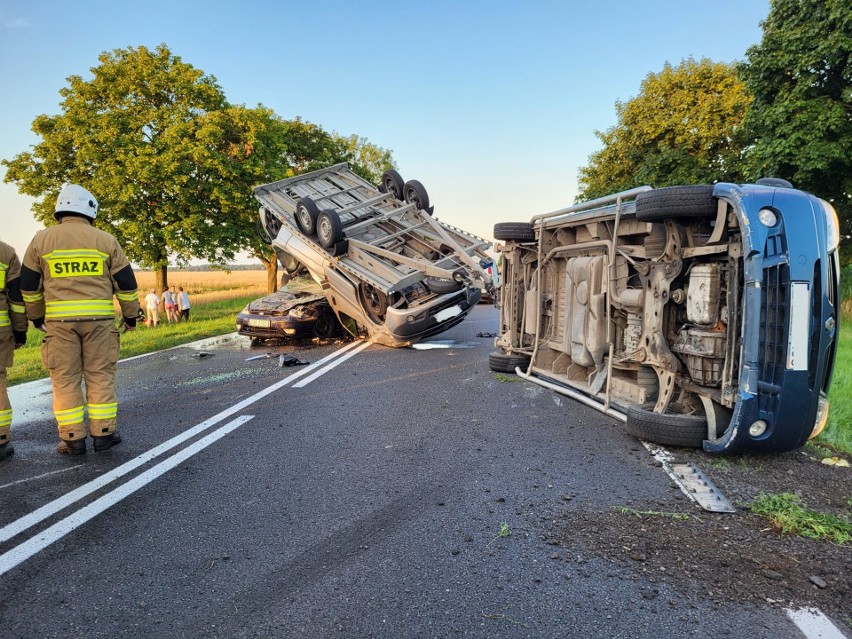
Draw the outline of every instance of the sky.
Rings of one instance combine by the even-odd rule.
[[[0,0],[0,159],[10,159],[41,141],[30,128],[38,114],[59,114],[60,91],[71,74],[89,78],[101,52],[165,43],[175,56],[216,78],[230,103],[267,106],[286,119],[299,117],[342,135],[356,134],[392,152],[403,179],[419,179],[426,188],[438,219],[491,240],[494,223],[525,221],[535,215],[571,206],[577,193],[577,172],[601,146],[595,134],[616,124],[615,103],[637,96],[644,77],[689,57],[731,62],[745,59],[746,50],[761,40],[760,22],[769,12],[768,0],[629,0],[571,1],[433,0],[422,2],[403,0],[229,1],[20,1]],[[40,224],[33,219],[31,198],[18,194],[16,186],[0,181],[0,237],[22,254]]]

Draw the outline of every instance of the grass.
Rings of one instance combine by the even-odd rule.
[[[760,494],[750,506],[752,512],[770,520],[774,527],[784,534],[794,534],[811,540],[827,540],[840,545],[846,544],[852,541],[852,523],[846,518],[806,509],[798,496],[788,493],[781,494]]]
[[[852,327],[852,312],[847,312],[845,302],[839,337],[839,341],[829,395],[829,418],[826,428],[814,441],[829,445],[838,451],[852,454],[852,328],[843,331],[843,325]]]
[[[617,507],[617,510],[622,514],[631,514],[641,519],[644,517],[655,517],[666,518],[674,520],[689,520],[693,517],[687,513],[670,512],[647,510],[649,511],[641,511],[626,507]]]
[[[135,331],[124,333],[121,339],[121,359],[175,346],[197,340],[233,332],[235,328],[235,315],[250,301],[266,294],[266,271],[239,271],[230,273],[220,272],[170,272],[170,284],[183,287],[189,293],[191,302],[191,321],[174,324],[167,324],[161,311],[161,324],[155,329],[149,329],[140,323]],[[47,373],[41,362],[40,349],[43,333],[30,327],[28,334],[27,345],[15,351],[15,363],[7,372],[8,384],[12,385],[46,377]],[[141,292],[152,285],[153,273],[136,273]]]
[[[495,380],[502,383],[507,383],[518,382],[522,379],[514,375],[505,374],[501,373],[493,373]]]

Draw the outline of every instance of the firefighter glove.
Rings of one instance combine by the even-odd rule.
[[[124,317],[123,320],[127,330],[133,330],[136,326],[137,318],[135,317]]]
[[[15,348],[23,347],[26,343],[27,337],[27,331],[23,331],[13,330],[15,344]]]

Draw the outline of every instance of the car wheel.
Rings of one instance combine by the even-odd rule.
[[[418,210],[426,211],[427,213],[431,214],[428,194],[424,186],[418,180],[410,180],[404,184],[404,198],[406,202],[413,203]]]
[[[314,328],[314,334],[320,338],[330,338],[335,334],[337,325],[336,317],[330,309],[322,312],[319,316]]]
[[[707,422],[705,417],[690,415],[662,414],[649,411],[631,405],[626,412],[626,428],[628,433],[639,439],[658,444],[680,447],[700,448],[707,437]]]
[[[635,203],[637,220],[646,222],[663,220],[675,218],[714,218],[717,211],[717,200],[713,195],[714,185],[694,185],[692,186],[678,186],[661,188],[643,192],[636,197]]]
[[[386,294],[367,283],[362,282],[359,287],[363,307],[370,319],[380,325],[384,320],[388,305],[388,299]]]
[[[333,210],[324,210],[319,215],[316,222],[316,229],[318,241],[323,248],[331,249],[343,239],[343,233],[341,220],[337,212]]]
[[[384,193],[391,193],[397,200],[404,200],[403,190],[404,186],[404,182],[400,174],[396,170],[390,169],[385,171],[381,177],[379,185],[379,190]]]
[[[516,373],[515,369],[519,367],[523,370],[527,369],[531,360],[530,356],[524,355],[509,354],[498,351],[489,354],[489,369],[495,372],[508,373]]]
[[[455,292],[461,289],[462,285],[453,279],[449,279],[433,277],[426,277],[423,282],[433,293],[440,294],[445,294]]]
[[[526,222],[518,223],[507,222],[505,223],[496,223],[494,226],[494,238],[503,241],[532,242],[536,241],[535,233],[531,224]]]
[[[311,237],[316,231],[317,220],[319,215],[319,211],[315,202],[311,198],[303,197],[297,203],[295,217],[297,225],[302,232]]]

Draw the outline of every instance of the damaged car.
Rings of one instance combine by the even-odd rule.
[[[282,290],[251,302],[236,316],[236,326],[238,334],[252,338],[253,343],[264,340],[277,339],[291,339],[332,338],[343,331],[324,295],[301,291],[293,292]]]
[[[533,217],[530,222],[498,223],[493,231],[502,257],[499,349],[488,359],[492,370],[517,372],[528,380],[571,397],[626,423],[628,432],[646,441],[677,446],[700,447],[709,452],[778,452],[796,449],[821,431],[828,417],[828,394],[837,344],[839,301],[838,219],[831,204],[780,179],[768,178],[753,184],[688,185],[655,189],[642,187]]]
[[[488,270],[494,263],[486,252],[491,243],[436,219],[424,186],[417,180],[404,181],[394,169],[385,172],[377,186],[363,179],[344,163],[254,188],[254,195],[260,204],[258,226],[260,235],[271,244],[285,273],[298,273],[304,268],[322,288],[329,305],[347,331],[353,335],[366,337],[386,346],[403,347],[457,325],[479,301],[482,291],[493,287]]]

